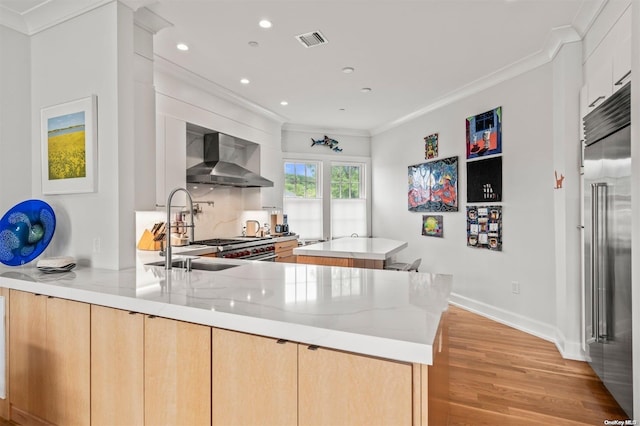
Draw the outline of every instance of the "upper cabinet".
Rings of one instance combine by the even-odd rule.
[[[284,171],[283,172],[282,150],[266,145],[261,147],[261,158],[260,171],[262,175],[274,183],[273,187],[260,188],[260,208],[267,207],[273,209],[282,209],[283,205]]]
[[[620,17],[586,61],[584,69],[585,73],[585,85],[581,93],[581,113],[583,117],[595,108],[629,81],[631,77],[631,8],[629,7]]]
[[[184,121],[168,116],[158,114],[156,120],[156,132],[157,136],[156,155],[156,203],[161,206],[165,205],[169,194],[172,190],[178,187],[186,188],[186,178],[187,156],[186,148],[187,144],[187,133],[186,124]],[[183,193],[177,193],[174,199],[174,204],[184,206],[187,201]]]

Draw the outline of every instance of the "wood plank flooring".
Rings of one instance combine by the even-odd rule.
[[[602,425],[605,419],[627,419],[626,415],[612,397],[587,363],[563,359],[554,344],[454,306],[450,306],[449,316],[450,408],[449,425],[534,425],[551,424],[574,425]]]

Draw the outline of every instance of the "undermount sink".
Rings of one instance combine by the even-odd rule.
[[[198,270],[215,271],[219,271],[235,267],[240,266],[235,264],[226,264],[202,262],[191,261],[191,269]],[[181,260],[182,259],[172,260],[172,268],[180,268],[184,269],[187,263]],[[165,267],[165,261],[158,261],[145,264],[145,265],[150,266],[156,266]]]

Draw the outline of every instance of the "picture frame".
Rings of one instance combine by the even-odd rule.
[[[408,206],[408,210],[414,212],[443,212],[458,211],[458,157],[456,156],[414,165],[408,166],[408,191],[407,196]]]
[[[502,106],[473,116],[467,117],[466,122],[466,158],[470,159],[502,153]]]
[[[503,189],[502,172],[502,156],[497,156],[467,162],[467,202],[471,203],[480,202],[501,202]]]
[[[425,142],[425,159],[429,160],[438,157],[438,140],[439,136],[438,133],[434,133],[423,138]]]
[[[42,190],[43,194],[62,194],[95,192],[97,183],[97,95],[92,95],[84,98],[48,107],[41,108],[41,146]]]
[[[503,211],[502,206],[496,205],[485,205],[483,206],[467,206],[467,246],[471,248],[482,248],[494,251],[502,251],[502,244],[503,240],[502,217]]]
[[[423,236],[428,236],[442,238],[444,237],[443,215],[422,215],[422,227],[421,232]]]

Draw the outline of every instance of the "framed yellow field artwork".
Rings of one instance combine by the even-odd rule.
[[[93,95],[88,97],[49,107],[43,108],[41,114],[42,189],[43,194],[61,194],[95,192],[97,183],[97,96]]]

